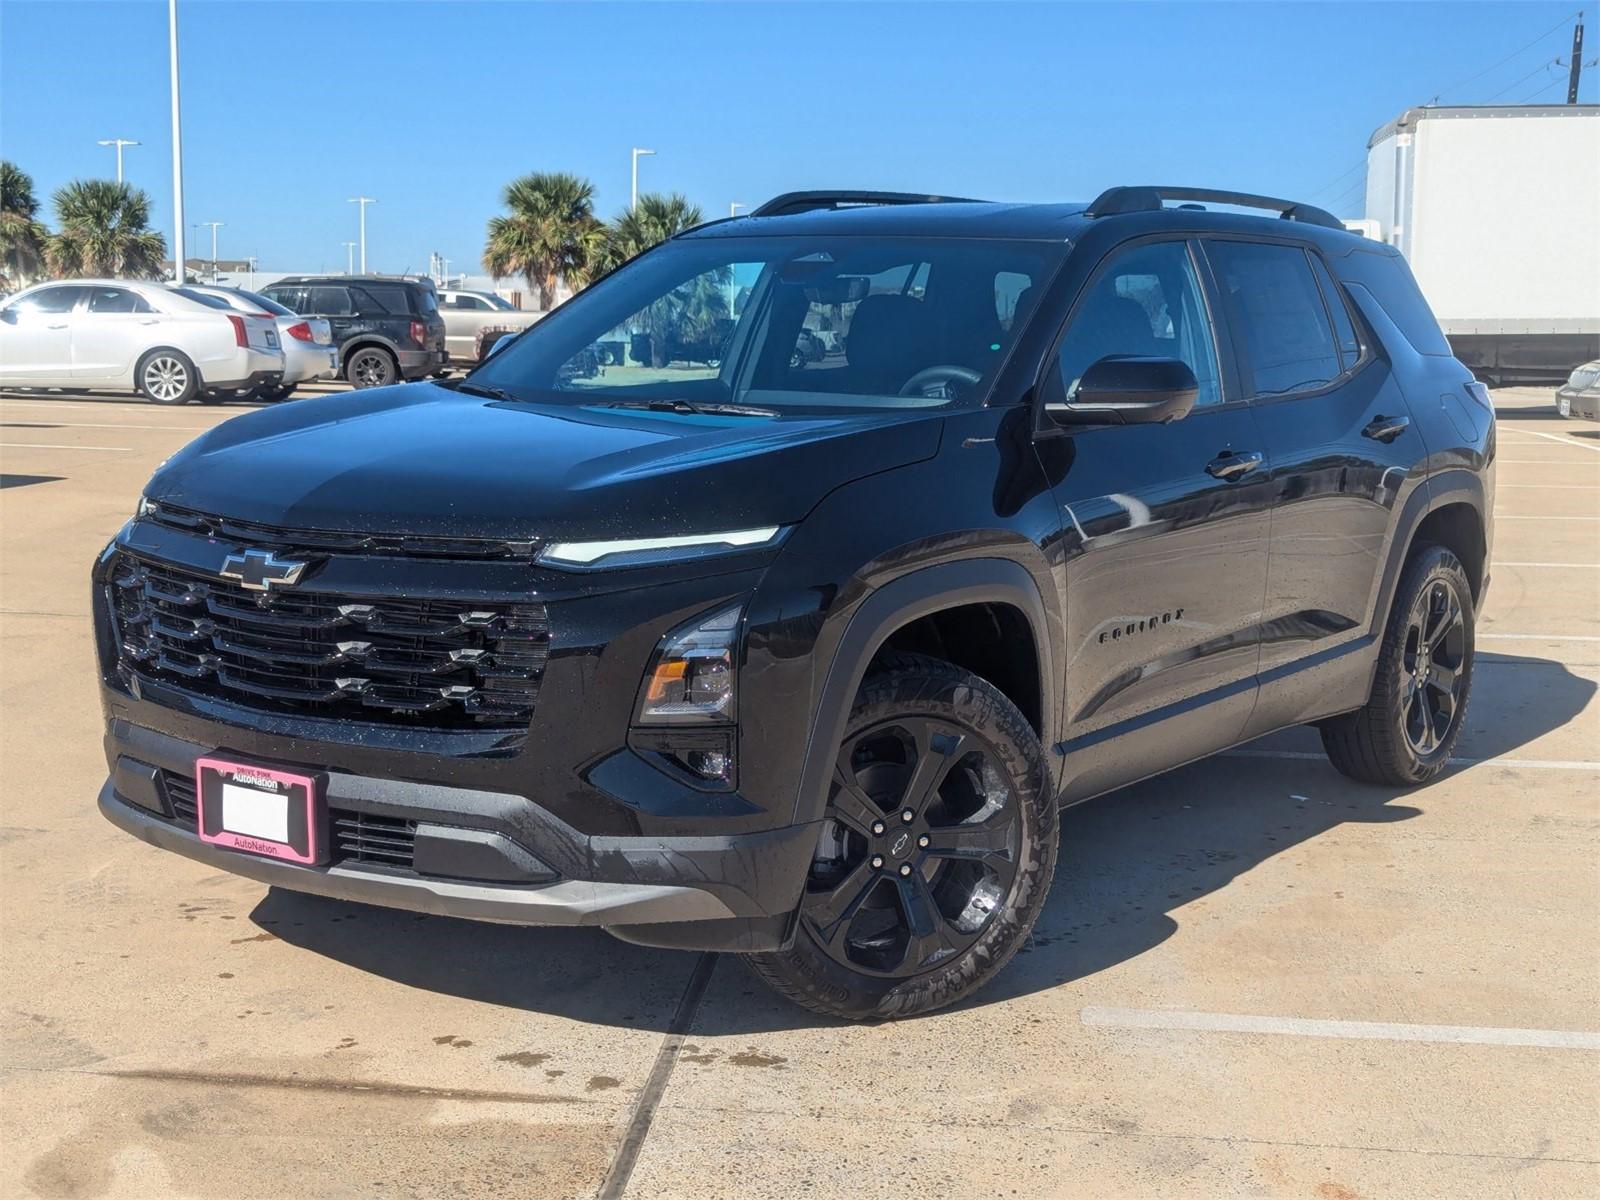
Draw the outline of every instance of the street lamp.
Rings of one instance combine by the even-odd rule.
[[[253,291],[254,287],[254,277],[258,260],[255,256],[248,256],[245,260],[248,270],[248,279],[247,290]]]
[[[730,217],[736,216],[739,209],[747,207],[747,205],[741,202],[730,202],[729,213]]]
[[[178,38],[176,0],[169,0],[169,42],[173,188],[175,279],[180,285],[186,282],[183,198]]]
[[[365,275],[367,271],[365,216],[366,206],[371,203],[376,203],[375,199],[363,196],[359,196],[346,201],[359,204],[360,220],[359,244],[360,248],[360,266],[361,274]]]
[[[218,276],[217,229],[225,224],[218,221],[197,223],[201,226],[207,226],[211,228],[212,245],[211,264],[212,284],[216,284]]]
[[[632,178],[630,211],[637,209],[638,191],[638,161],[641,156],[653,156],[657,152],[651,149],[632,148]]]
[[[119,184],[124,181],[123,162],[123,151],[125,147],[142,145],[138,140],[116,138],[99,140],[98,144],[102,146],[115,147],[116,152],[117,174],[116,178]]]
[[[342,243],[347,251],[347,275],[354,275],[354,264],[353,260],[354,250],[357,244],[357,242],[347,241]]]

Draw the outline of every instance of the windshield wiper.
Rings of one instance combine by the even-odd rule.
[[[498,387],[490,385],[478,384],[465,380],[461,380],[454,383],[454,390],[496,399],[508,401],[515,401],[519,398],[507,391]]]
[[[779,415],[775,410],[743,405],[720,403],[694,403],[680,398],[676,399],[634,400],[608,401],[604,407],[682,413],[698,415],[719,415],[761,417],[775,417]]]

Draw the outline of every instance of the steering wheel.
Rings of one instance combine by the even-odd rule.
[[[919,396],[950,398],[950,393],[946,390],[945,385],[958,382],[970,385],[978,383],[982,377],[979,372],[963,366],[952,364],[930,366],[915,373],[898,391],[900,397]],[[939,391],[934,391],[934,385],[939,385]]]

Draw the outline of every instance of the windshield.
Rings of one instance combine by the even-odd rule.
[[[473,384],[498,388],[520,399],[596,404],[684,405],[732,404],[770,410],[929,407],[982,398],[1066,244],[999,240],[861,237],[687,238],[667,242],[579,295],[472,373]]]

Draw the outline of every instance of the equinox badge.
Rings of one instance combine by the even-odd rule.
[[[303,561],[280,560],[270,551],[250,549],[241,554],[231,555],[225,559],[218,573],[223,578],[235,580],[247,590],[266,592],[276,587],[287,587],[296,584],[309,564]]]

